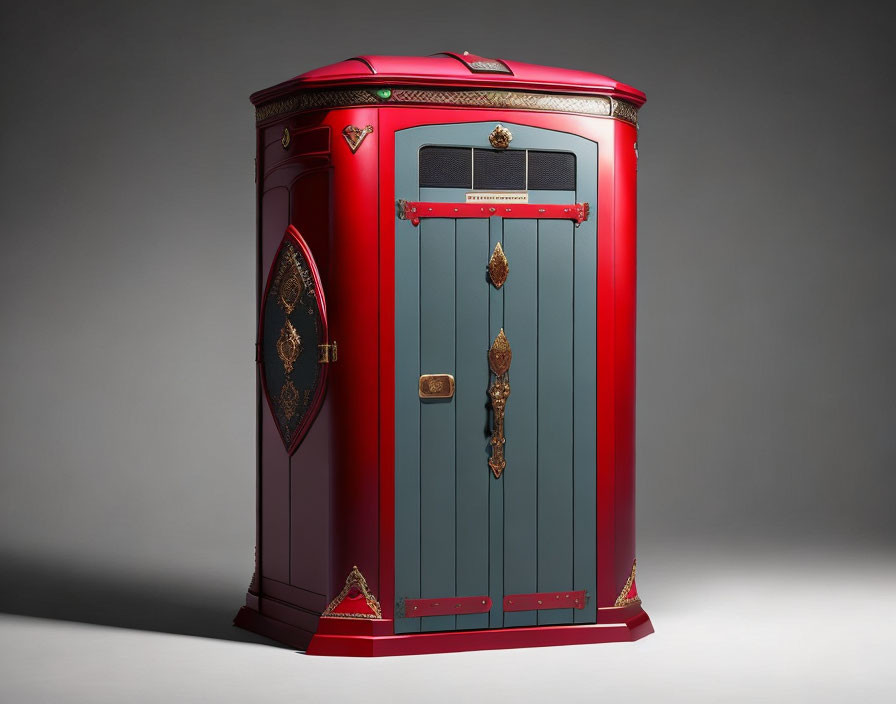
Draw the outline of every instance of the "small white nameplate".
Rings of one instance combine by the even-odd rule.
[[[500,192],[474,191],[466,193],[466,203],[528,203],[528,191]]]

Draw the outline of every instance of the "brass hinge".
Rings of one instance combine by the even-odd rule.
[[[319,351],[319,363],[328,363],[337,361],[337,344],[335,340],[331,343],[318,345]]]

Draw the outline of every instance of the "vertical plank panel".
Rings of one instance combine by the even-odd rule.
[[[573,420],[573,226],[569,222],[541,220],[538,226],[538,563],[538,591],[558,591],[571,589],[573,585],[573,476],[572,472]],[[538,624],[569,623],[574,619],[571,608],[538,612]]]
[[[425,598],[455,596],[455,402],[452,398],[420,401],[420,470],[421,596]],[[455,221],[451,219],[433,219],[420,222],[420,373],[455,373]],[[421,631],[452,630],[455,626],[455,615],[422,618]]]
[[[504,248],[511,269],[504,290],[504,328],[510,342],[513,356],[510,374],[511,392],[507,405],[505,434],[507,468],[502,479],[504,486],[504,594],[529,593],[537,591],[537,503],[538,375],[538,225],[536,220],[505,220],[504,225]],[[536,625],[535,611],[504,613],[504,626]]]
[[[419,374],[419,296],[420,284],[419,261],[419,230],[408,221],[396,220],[395,225],[395,461],[395,584],[396,608],[395,631],[399,633],[420,631],[420,619],[402,618],[400,607],[403,598],[420,598],[420,482],[419,459],[420,406],[417,394]],[[416,162],[416,150],[406,135],[396,135],[396,193],[401,197],[413,198],[417,192],[417,174],[408,165]]]
[[[488,509],[490,472],[487,467],[488,449],[488,425],[487,390],[490,375],[484,353],[489,343],[489,285],[482,273],[490,255],[488,221],[484,219],[456,220],[457,277],[456,296],[456,384],[455,401],[456,423],[456,492],[457,596],[488,595],[489,565],[489,532]],[[468,614],[456,616],[456,629],[474,629],[489,628],[489,614]]]
[[[585,589],[590,596],[584,609],[574,611],[575,623],[595,622],[597,602],[596,565],[596,478],[597,457],[596,453],[597,341],[596,321],[597,221],[597,145],[592,143],[577,152],[577,200],[593,203],[590,218],[574,230],[574,386],[574,584],[573,589]]]
[[[492,600],[492,607],[489,617],[489,628],[499,628],[503,626],[503,597],[504,593],[503,576],[504,529],[503,522],[504,500],[504,482],[494,478],[485,460],[483,469],[489,476],[489,593]],[[487,366],[487,350],[503,326],[503,309],[504,295],[503,290],[490,287],[489,302],[489,336],[486,348],[482,352],[484,362]],[[489,220],[489,252],[493,251],[496,244],[502,240],[503,220],[492,216]],[[510,340],[511,350],[514,341]]]

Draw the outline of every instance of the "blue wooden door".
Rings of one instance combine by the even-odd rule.
[[[503,217],[486,210],[482,217],[422,217],[419,222],[396,218],[396,469],[396,633],[595,622],[596,570],[596,264],[597,144],[579,136],[504,122],[513,137],[508,149],[493,149],[488,140],[495,122],[419,126],[396,132],[396,197],[401,200],[458,204],[494,197],[540,204],[590,203],[590,217],[579,225],[565,218]],[[488,364],[487,351],[503,328],[512,351],[504,426],[506,469],[497,479],[489,467],[494,416],[488,393],[493,376]],[[583,608],[536,608],[520,611],[504,602],[508,597],[556,592],[557,606],[574,591],[587,593]],[[443,398],[421,397],[421,375],[453,375],[454,394]],[[500,288],[488,276],[488,262],[500,242],[510,269]],[[438,615],[413,616],[418,607]]]

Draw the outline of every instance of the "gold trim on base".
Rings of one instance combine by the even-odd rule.
[[[627,596],[634,584],[636,572],[636,558],[633,562],[631,573],[624,586],[621,592],[617,598],[614,605],[616,607],[622,607],[641,602],[640,596],[636,596],[628,599]]]
[[[382,613],[380,605],[376,598],[371,592],[367,583],[357,566],[354,566],[346,579],[345,585],[339,595],[333,599],[321,615],[327,617],[350,618],[377,619],[382,618]],[[350,613],[338,613],[333,610],[351,593],[353,589],[357,589],[364,598],[368,606],[374,614]]]

